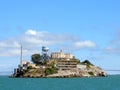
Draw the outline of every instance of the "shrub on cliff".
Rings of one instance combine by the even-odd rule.
[[[94,76],[94,73],[92,72],[87,72],[92,76]]]
[[[51,67],[45,69],[45,75],[53,74],[57,72],[57,71],[54,65],[56,65],[53,63],[55,62],[51,63],[50,67],[51,65]]]
[[[88,60],[86,60],[81,63],[83,64],[90,65],[94,65]]]
[[[45,75],[48,75],[56,73],[56,69],[54,68],[46,68],[45,71]]]

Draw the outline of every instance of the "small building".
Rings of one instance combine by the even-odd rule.
[[[87,69],[86,65],[78,64],[77,63],[77,68],[81,70],[86,70]]]
[[[30,66],[33,68],[41,68],[39,66],[35,66],[37,65],[24,60],[22,63],[22,68],[25,70],[26,69]]]
[[[25,60],[23,60],[22,63],[22,69],[25,69],[23,70],[27,69],[27,68],[30,63],[31,62],[29,62]]]
[[[40,68],[40,67],[35,64],[31,63],[27,65],[32,67],[33,68],[37,68],[35,69]]]

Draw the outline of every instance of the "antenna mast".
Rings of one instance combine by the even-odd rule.
[[[22,58],[23,60],[22,56],[23,58],[22,53],[22,44],[21,47],[21,52],[20,63],[21,68],[22,66]]]

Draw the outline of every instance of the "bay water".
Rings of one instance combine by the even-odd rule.
[[[83,78],[10,78],[7,76],[0,76],[0,90],[120,90],[120,75],[111,75],[107,77],[99,77]]]

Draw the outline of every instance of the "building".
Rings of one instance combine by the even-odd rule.
[[[52,52],[51,54],[51,58],[54,59],[63,59],[65,57],[64,53],[60,52]]]
[[[77,68],[81,70],[85,70],[83,71],[87,70],[87,67],[85,66],[87,65],[77,64]]]
[[[73,55],[69,53],[65,53],[67,54],[64,54],[64,58],[67,59],[73,59]]]
[[[51,58],[54,59],[72,59],[73,57],[73,55],[69,53],[64,53],[61,51],[59,52],[52,52],[51,54]]]
[[[31,67],[36,69],[41,67],[36,65],[36,64],[31,63],[27,65],[29,66],[27,67],[31,66]]]
[[[73,69],[77,67],[77,62],[73,60],[59,60],[56,66],[57,69],[62,70],[69,70]]]

